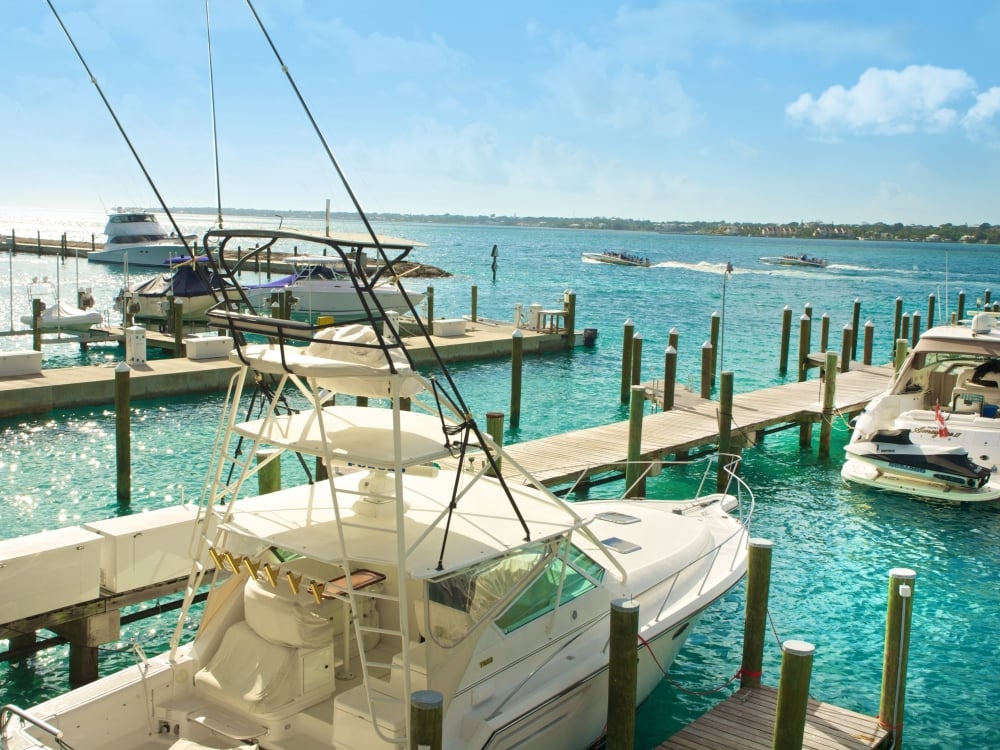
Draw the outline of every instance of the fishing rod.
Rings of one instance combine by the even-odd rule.
[[[46,0],[47,3],[88,75],[92,84],[94,85],[104,104],[133,155],[166,215],[189,255],[194,258],[195,254],[180,229],[141,159],[105,95],[55,8],[51,0]]]

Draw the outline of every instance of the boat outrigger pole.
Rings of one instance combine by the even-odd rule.
[[[183,234],[166,204],[123,127],[97,81],[83,57],[68,30],[62,21],[51,0],[46,0],[47,3],[81,63],[86,71],[123,138],[131,151],[137,163],[174,229],[177,236],[183,244],[190,257],[194,258],[195,254]]]

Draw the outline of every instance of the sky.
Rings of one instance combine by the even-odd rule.
[[[267,209],[351,210],[338,170],[365,211],[419,214],[598,217],[683,221],[963,224],[1000,223],[1000,55],[1000,0],[638,0],[628,3],[506,0],[502,3],[308,0],[249,0],[228,0],[50,0],[74,42],[69,42],[47,0],[0,0],[0,207],[109,209],[113,206],[158,206],[157,191],[169,207],[227,207]]]

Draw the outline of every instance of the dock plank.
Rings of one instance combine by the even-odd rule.
[[[756,688],[743,688],[658,746],[656,750],[768,750],[772,747],[774,722],[778,692],[774,688],[763,686]],[[888,746],[889,734],[879,727],[877,719],[826,703],[810,699],[807,708],[806,725],[803,738],[803,750],[871,750]]]

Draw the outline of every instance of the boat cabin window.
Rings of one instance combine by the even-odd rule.
[[[429,606],[430,630],[445,640],[458,640],[484,618],[491,617],[502,632],[509,633],[553,610],[561,587],[560,605],[569,602],[597,586],[604,579],[605,569],[563,538],[529,545],[513,554],[491,560],[427,582],[428,602],[441,606]],[[458,612],[465,613],[461,625],[454,620]]]
[[[501,631],[508,634],[554,610],[557,596],[561,607],[596,587],[603,579],[606,570],[573,545],[565,543],[560,553],[551,557],[542,572],[494,622]]]

